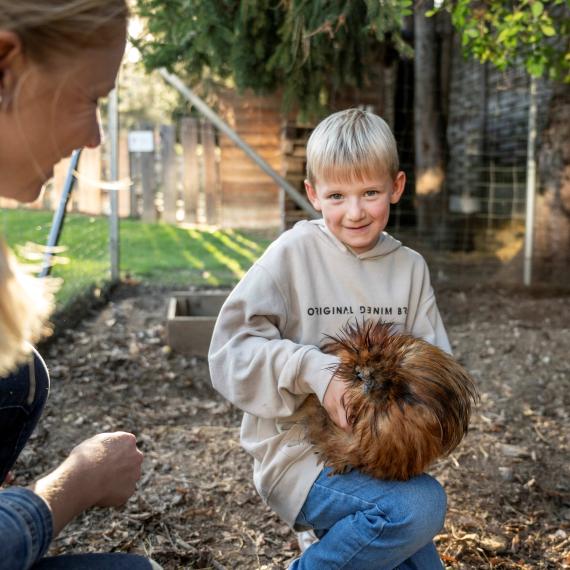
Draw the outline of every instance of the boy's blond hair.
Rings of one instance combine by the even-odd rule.
[[[310,136],[307,146],[307,179],[313,186],[319,181],[327,180],[332,182],[345,183],[375,177],[386,173],[395,178],[399,170],[399,162],[396,141],[387,123],[376,114],[360,109],[352,108],[332,114],[318,124]]]

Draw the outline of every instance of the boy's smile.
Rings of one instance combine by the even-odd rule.
[[[328,182],[324,180],[316,183],[314,187],[309,181],[305,181],[305,186],[309,199],[316,210],[321,211],[326,225],[336,238],[348,246],[357,254],[361,254],[373,248],[376,244],[381,233],[387,225],[390,211],[390,205],[398,202],[404,189],[405,183],[405,176],[404,172],[399,172],[394,179],[388,174],[362,180],[354,180],[348,183]]]

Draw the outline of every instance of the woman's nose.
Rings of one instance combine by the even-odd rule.
[[[95,115],[94,120],[92,126],[90,135],[86,142],[85,146],[88,148],[95,148],[99,146],[103,141],[103,135],[100,118],[98,110]]]

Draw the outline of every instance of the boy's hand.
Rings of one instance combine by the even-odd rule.
[[[343,430],[348,432],[351,430],[347,420],[346,410],[344,404],[344,395],[346,391],[346,383],[340,379],[333,378],[329,384],[323,399],[323,405],[329,416],[334,423]]]

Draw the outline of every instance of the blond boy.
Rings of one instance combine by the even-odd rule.
[[[431,538],[443,527],[447,497],[439,484],[427,474],[402,482],[376,480],[357,471],[329,477],[298,425],[286,430],[284,419],[294,413],[309,394],[315,393],[335,423],[348,430],[343,401],[344,383],[330,376],[338,358],[318,350],[325,334],[334,335],[349,319],[381,318],[450,352],[448,339],[439,314],[424,258],[384,232],[392,205],[398,202],[405,188],[405,175],[399,168],[395,139],[382,118],[356,108],[329,115],[313,132],[307,145],[307,194],[314,207],[324,215],[322,220],[299,223],[275,241],[236,287],[221,310],[213,336],[209,358],[213,386],[244,413],[240,442],[254,460],[254,483],[263,500],[296,531],[312,529],[320,539],[291,564],[291,569],[333,568],[430,570],[442,568]]]

